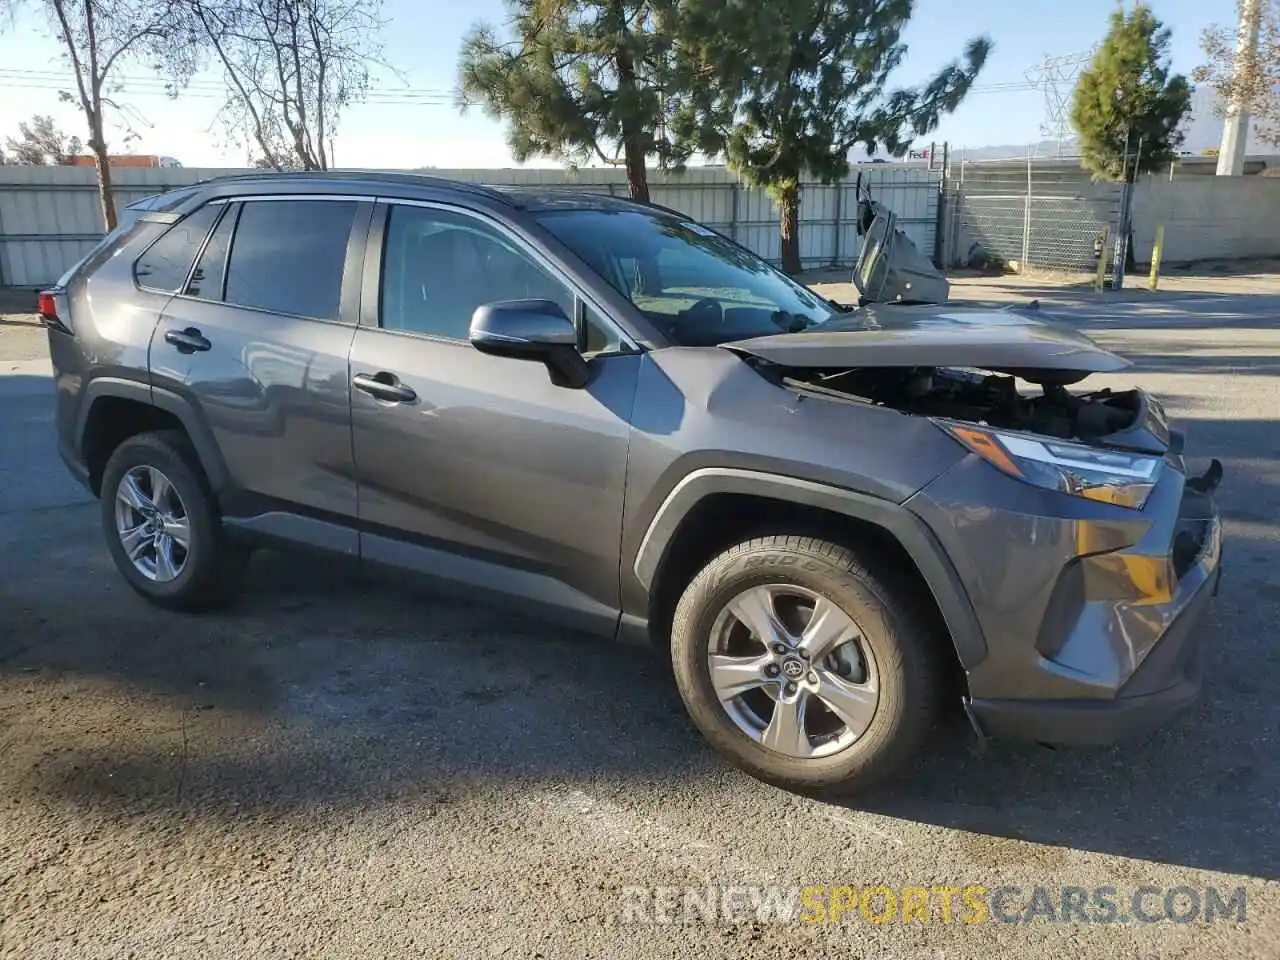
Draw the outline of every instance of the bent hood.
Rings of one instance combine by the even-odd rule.
[[[1130,366],[1132,362],[1109,351],[1077,331],[1015,310],[965,309],[940,305],[912,306],[868,306],[805,331],[764,336],[723,344],[727,349],[782,366],[812,368],[957,367],[1012,374],[1033,382],[1073,383],[1093,373],[1117,372]]]

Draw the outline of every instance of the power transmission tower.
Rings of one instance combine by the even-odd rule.
[[[1044,121],[1041,126],[1042,134],[1055,142],[1057,156],[1062,156],[1064,143],[1071,133],[1070,104],[1077,77],[1083,68],[1092,62],[1098,49],[1096,45],[1088,51],[1054,57],[1046,55],[1038,65],[1025,72],[1026,81],[1035,88],[1041,90],[1044,96]]]

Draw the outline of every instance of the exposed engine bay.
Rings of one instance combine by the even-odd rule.
[[[906,413],[968,421],[998,428],[1015,429],[1063,439],[1095,440],[1132,427],[1140,413],[1141,399],[1139,391],[1114,391],[1106,389],[1085,393],[1073,393],[1060,383],[1044,382],[1037,387],[1038,393],[1020,391],[1015,376],[951,368],[916,367],[837,370],[791,369],[781,376],[781,383],[800,392],[886,406]]]
[[[1103,348],[1078,330],[1042,316],[1037,300],[1020,309],[948,306],[949,283],[898,227],[895,213],[874,199],[858,177],[858,231],[863,241],[853,278],[860,294],[859,305],[826,322],[782,333],[721,344],[746,358],[767,379],[798,394],[887,407],[907,414],[961,421],[998,430],[1014,430],[1046,437],[1159,454],[1169,449],[1170,433],[1162,411],[1141,389],[1084,391],[1074,386],[1094,373],[1114,373],[1130,366],[1129,361]]]

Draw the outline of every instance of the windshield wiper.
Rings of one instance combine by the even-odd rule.
[[[815,323],[808,318],[799,314],[795,314],[782,310],[775,310],[771,316],[772,321],[786,333],[803,332]]]

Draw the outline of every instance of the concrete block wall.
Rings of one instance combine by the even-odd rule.
[[[1200,260],[1280,257],[1280,178],[1254,176],[1242,177],[1218,177],[1200,176],[1169,180],[1165,177],[1151,176],[1141,180],[1136,186],[1133,203],[1135,258],[1138,262],[1149,262],[1157,227],[1162,221],[1165,226],[1163,263],[1188,263]]]

